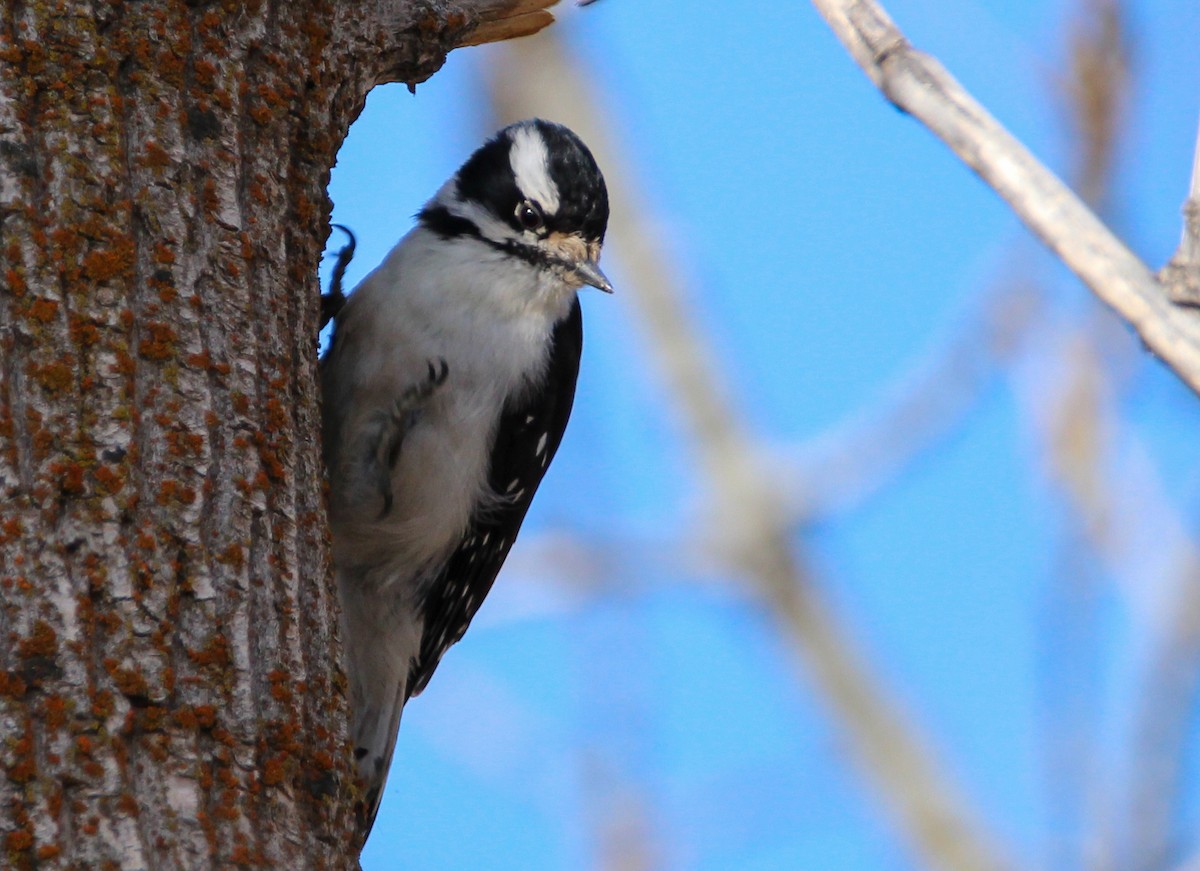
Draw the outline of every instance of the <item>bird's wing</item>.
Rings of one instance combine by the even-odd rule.
[[[572,407],[582,346],[582,322],[579,302],[575,299],[570,314],[555,327],[546,375],[540,388],[502,412],[490,460],[489,485],[504,500],[474,518],[465,536],[430,589],[422,605],[424,624],[420,651],[410,670],[407,695],[415,696],[424,689],[446,650],[460,640],[493,583],[517,535],[535,493],[559,445]]]

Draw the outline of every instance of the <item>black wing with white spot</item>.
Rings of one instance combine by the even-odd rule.
[[[415,696],[424,689],[446,650],[460,639],[490,589],[516,537],[536,491],[560,443],[572,407],[581,354],[582,326],[580,306],[576,299],[569,315],[554,328],[551,354],[544,383],[538,391],[503,411],[490,458],[489,484],[495,492],[507,498],[505,502],[476,518],[423,602],[424,627],[420,652],[409,673],[408,696]]]

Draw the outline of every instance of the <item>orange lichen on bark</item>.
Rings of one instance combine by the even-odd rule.
[[[27,829],[20,829],[7,834],[5,840],[6,848],[11,851],[22,852],[30,850],[34,843],[34,837],[31,831]]]
[[[58,641],[57,634],[51,625],[43,620],[38,620],[34,624],[29,635],[18,642],[17,647],[18,654],[23,660],[38,657],[50,659],[58,653]]]
[[[84,316],[73,314],[70,319],[70,334],[72,342],[77,346],[86,349],[99,343],[101,335],[99,326],[92,320]]]
[[[164,506],[173,504],[184,505],[192,505],[198,496],[195,489],[171,478],[160,482],[157,494],[157,503]]]
[[[175,355],[178,336],[176,329],[170,324],[162,322],[151,321],[141,324],[141,329],[144,334],[138,345],[138,355],[148,360],[159,361],[170,359]]]
[[[148,168],[153,169],[160,170],[170,165],[172,161],[170,154],[155,141],[150,140],[145,143],[141,160],[142,164]]]
[[[108,672],[118,690],[127,697],[140,699],[149,697],[149,686],[145,677],[133,668],[113,667]]]
[[[59,304],[56,300],[45,298],[38,298],[31,302],[27,311],[30,318],[41,323],[48,323],[54,320],[57,316],[59,309]]]
[[[83,276],[94,283],[101,283],[119,276],[125,277],[130,273],[134,264],[135,251],[133,241],[128,238],[117,238],[110,248],[90,251],[84,255],[82,266]]]
[[[205,647],[199,650],[188,651],[188,655],[192,662],[198,666],[213,666],[222,668],[229,664],[230,658],[229,641],[222,632],[215,632]],[[199,716],[199,709],[196,710]]]
[[[50,730],[56,731],[66,724],[68,706],[66,700],[60,696],[51,695],[44,701],[44,711],[45,723]]]
[[[18,698],[24,695],[28,689],[26,682],[19,675],[11,671],[6,672],[0,672],[0,696],[12,698]]]
[[[30,374],[33,380],[45,390],[54,393],[66,391],[74,384],[75,376],[75,369],[73,363],[65,361],[58,361],[42,365],[32,364]]]
[[[111,494],[117,494],[125,485],[125,477],[109,466],[100,466],[93,470],[92,475],[101,489],[105,492]]]
[[[39,846],[36,851],[36,855],[39,861],[47,862],[59,856],[63,850],[58,844],[45,844]]]

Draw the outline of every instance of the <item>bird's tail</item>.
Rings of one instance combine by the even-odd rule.
[[[350,735],[364,798],[358,813],[360,843],[365,843],[378,811],[396,743],[401,714],[408,695],[409,668],[419,642],[415,627],[400,617],[379,588],[368,585],[363,577],[339,569],[337,573],[342,603],[342,632],[346,671],[350,683],[351,725]]]
[[[357,812],[361,843],[366,842],[378,813],[397,739],[399,724],[406,697],[405,680],[395,682],[391,698],[380,695],[379,700],[385,704],[356,708],[353,714],[351,731],[358,774],[363,786],[363,801]]]

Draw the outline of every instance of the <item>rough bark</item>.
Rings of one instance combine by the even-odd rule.
[[[426,79],[455,45],[527,33],[548,23],[547,0],[204,2],[200,0],[7,2],[0,9],[0,864],[6,867],[185,868],[235,867],[323,868],[352,866],[354,785],[345,737],[346,706],[328,562],[315,382],[318,266],[329,209],[325,188],[337,149],[374,83]]]

